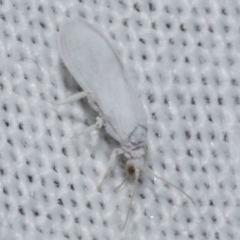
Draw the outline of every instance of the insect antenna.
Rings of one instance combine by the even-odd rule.
[[[142,168],[140,169],[143,173],[144,172],[159,179],[164,182],[178,190],[191,200],[191,202],[195,205],[196,205],[192,198],[184,191],[175,185],[168,181],[155,174],[154,172],[149,169]]]
[[[129,216],[131,208],[136,192],[138,184],[138,181],[140,173],[140,169],[136,168],[135,170],[135,174],[134,187],[130,202],[128,209],[127,215],[125,221],[124,225],[122,229],[122,231],[125,229]],[[125,177],[124,181],[122,182],[124,182],[127,177]],[[121,183],[120,187],[122,185]]]

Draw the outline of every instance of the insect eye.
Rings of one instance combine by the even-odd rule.
[[[129,166],[128,169],[128,173],[130,176],[134,176],[135,172],[135,168],[133,166]]]

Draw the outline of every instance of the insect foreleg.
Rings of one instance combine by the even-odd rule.
[[[109,163],[108,164],[108,168],[102,180],[98,185],[97,187],[98,191],[100,191],[103,183],[105,181],[109,174],[112,168],[116,165],[117,159],[117,155],[123,154],[124,153],[122,149],[120,148],[116,148],[118,149],[114,149],[112,152]]]

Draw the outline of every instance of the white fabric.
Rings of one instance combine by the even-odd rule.
[[[240,1],[188,1],[184,0],[160,1],[109,1],[57,0],[53,1],[35,0],[0,0],[0,236],[0,240],[51,239],[92,239],[96,240],[109,239],[199,239],[240,239],[239,187],[240,183],[240,40]],[[57,47],[57,35],[59,26],[69,19],[73,19],[83,17],[96,26],[117,49],[127,73],[141,97],[148,119],[148,133],[146,161],[146,167],[150,167],[159,175],[181,188],[193,198],[196,205],[175,189],[167,186],[158,180],[142,174],[129,222],[125,230],[121,231],[126,216],[133,187],[133,183],[130,179],[120,190],[114,191],[124,177],[124,159],[119,158],[119,166],[115,167],[109,179],[105,182],[101,193],[97,191],[96,187],[105,172],[111,151],[119,145],[103,129],[71,139],[75,133],[94,123],[97,113],[91,109],[86,100],[62,106],[53,106],[49,102],[63,99],[81,90],[76,84],[62,62]]]

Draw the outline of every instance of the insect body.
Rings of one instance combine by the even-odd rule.
[[[131,207],[136,190],[140,172],[146,172],[166,182],[150,170],[144,168],[144,161],[143,157],[145,153],[147,126],[146,115],[140,100],[137,96],[129,79],[125,76],[124,69],[115,51],[105,38],[91,25],[82,19],[78,19],[64,24],[60,29],[59,44],[60,53],[65,64],[79,85],[83,88],[83,92],[78,93],[63,101],[56,104],[61,104],[71,102],[87,96],[90,106],[99,113],[100,118],[97,118],[97,123],[93,126],[89,127],[88,130],[104,126],[108,134],[110,135],[120,143],[121,148],[116,149],[112,152],[108,168],[101,182],[98,187],[100,189],[104,180],[106,179],[110,171],[115,164],[117,155],[123,154],[129,159],[126,164],[127,175],[131,175],[135,177],[134,189],[131,200],[126,220],[124,225],[125,227],[127,221],[129,212]],[[170,182],[167,183],[173,186]],[[181,191],[182,190],[174,186]]]

